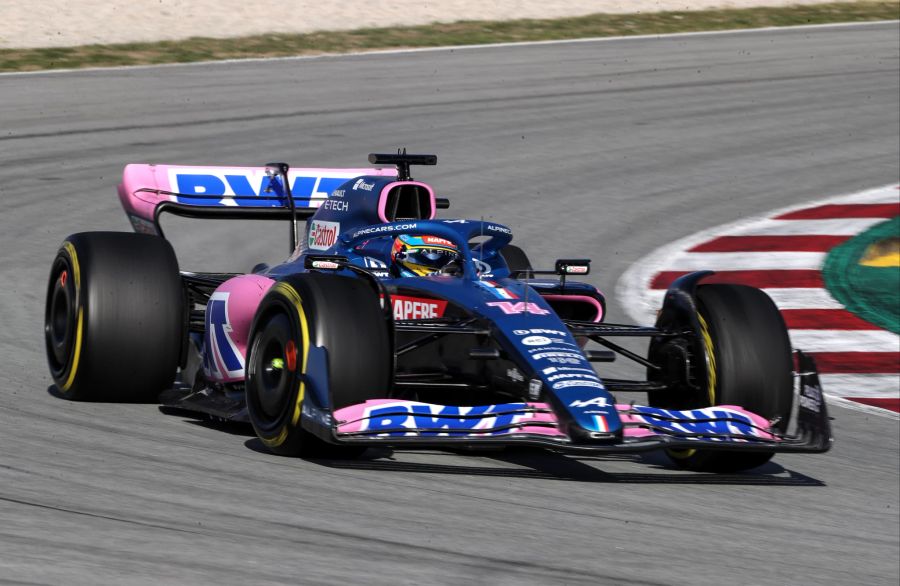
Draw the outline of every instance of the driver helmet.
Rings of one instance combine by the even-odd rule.
[[[451,269],[459,267],[461,257],[458,247],[450,241],[440,237],[428,235],[417,236],[401,235],[394,240],[391,252],[392,266],[399,275],[404,277],[415,276],[425,276],[437,273],[451,274]]]

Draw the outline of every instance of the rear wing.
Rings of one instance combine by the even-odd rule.
[[[275,219],[309,218],[334,190],[349,179],[361,176],[397,176],[397,169],[359,168],[342,169],[324,168],[291,168],[287,174],[293,207],[288,199],[281,177],[268,175],[265,167],[233,167],[130,164],[124,168],[122,183],[118,187],[118,193],[123,207],[136,232],[164,236],[158,218],[165,212],[185,217],[200,218]]]

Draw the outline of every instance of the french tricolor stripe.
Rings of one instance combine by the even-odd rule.
[[[602,415],[593,415],[597,431],[602,432],[609,432],[609,428],[606,417]]]
[[[500,286],[496,282],[490,281],[481,281],[480,283],[493,294],[497,297],[501,299],[511,300],[512,299],[517,299],[517,297],[508,290]]]
[[[717,272],[704,283],[736,283],[762,288],[782,311],[794,347],[807,351],[817,362],[823,387],[827,394],[900,413],[900,336],[885,330],[850,312],[828,293],[820,271],[829,251],[868,229],[900,214],[900,186],[891,185],[772,212],[767,215],[708,230],[661,248],[632,266],[620,280],[618,296],[625,299],[640,299],[640,303],[628,308],[633,318],[642,323],[653,322],[667,287],[677,278],[693,271],[707,269]]]

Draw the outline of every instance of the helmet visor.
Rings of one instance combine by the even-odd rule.
[[[459,259],[459,253],[454,250],[442,248],[422,248],[417,247],[407,249],[403,263],[407,265],[415,265],[419,267],[431,269],[431,271],[438,271],[455,260]]]

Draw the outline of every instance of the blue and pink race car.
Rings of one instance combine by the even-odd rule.
[[[735,471],[758,467],[778,452],[825,452],[833,439],[813,360],[791,347],[780,313],[763,291],[740,285],[703,284],[708,272],[695,272],[673,282],[653,327],[606,323],[604,295],[593,285],[573,280],[590,272],[588,259],[559,259],[552,270],[535,270],[507,227],[490,221],[435,218],[450,203],[410,176],[411,165],[435,165],[436,156],[403,153],[370,155],[371,169],[292,168],[281,162],[258,168],[195,167],[135,164],[126,166],[118,194],[136,233],[90,232],[67,237],[52,264],[47,295],[45,331],[49,368],[60,395],[74,399],[160,402],[168,408],[196,412],[221,420],[248,421],[267,448],[276,454],[353,457],[370,447],[530,446],[577,454],[665,450],[676,464],[692,470]],[[290,226],[291,255],[278,266],[259,265],[249,274],[226,274],[182,271],[158,221],[164,212],[193,218],[278,219]],[[637,362],[647,371],[644,380],[619,380],[598,375],[592,363],[613,362],[618,357]],[[646,356],[613,341],[624,336],[649,339]],[[646,405],[620,403],[615,393],[646,392]]]

